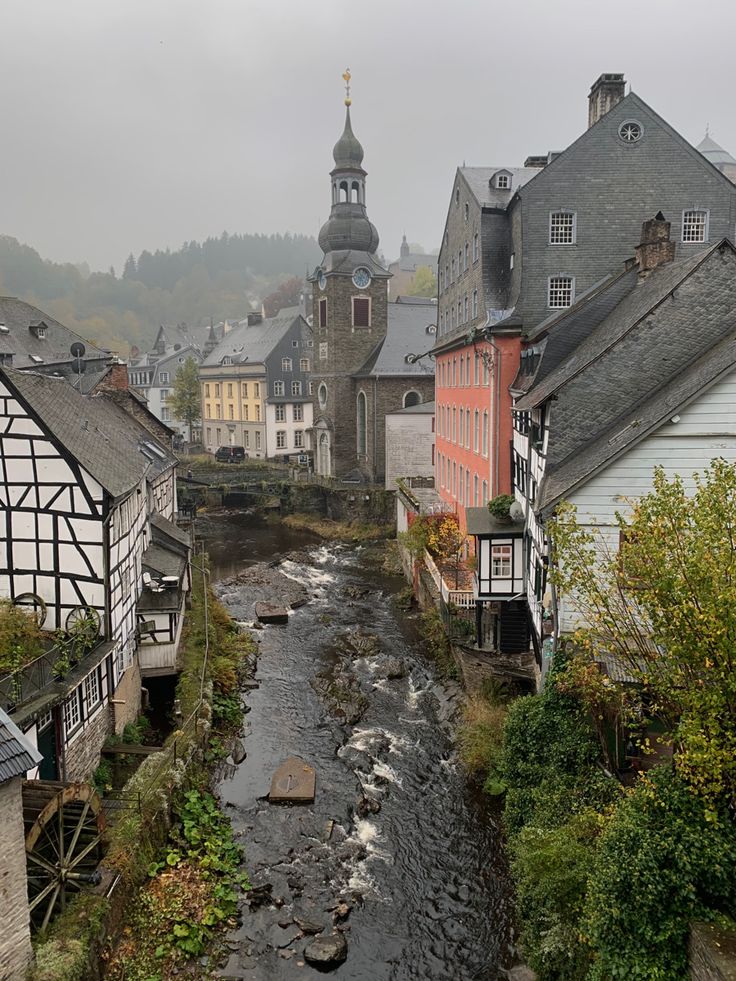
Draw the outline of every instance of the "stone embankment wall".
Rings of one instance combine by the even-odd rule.
[[[691,981],[736,981],[736,932],[723,930],[711,923],[692,923],[689,947],[690,973]]]

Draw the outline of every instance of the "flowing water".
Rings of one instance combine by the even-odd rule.
[[[252,619],[253,594],[231,577],[257,562],[265,564],[299,548],[277,566],[290,582],[305,585],[309,602],[290,613],[288,626],[270,626],[259,632],[258,688],[247,694],[245,761],[227,770],[218,788],[246,854],[246,866],[254,886],[272,884],[271,901],[243,910],[243,925],[230,936],[231,957],[226,976],[271,981],[318,975],[302,956],[307,940],[293,922],[294,915],[331,930],[336,917],[348,942],[348,959],[331,973],[337,979],[451,981],[502,978],[511,934],[507,885],[497,820],[482,796],[470,788],[452,750],[449,719],[456,690],[442,684],[421,651],[414,618],[400,611],[393,598],[406,584],[383,571],[375,549],[318,544],[306,533],[295,535],[280,526],[266,526],[246,515],[207,518],[198,530],[207,543],[215,586],[236,620]],[[293,754],[317,768],[317,791],[314,805],[277,807],[265,800],[275,768]],[[319,672],[329,680],[349,676],[365,713],[350,726],[310,685]],[[406,675],[392,680],[381,676],[385,655],[401,658]],[[368,638],[367,647],[356,649],[355,638]]]

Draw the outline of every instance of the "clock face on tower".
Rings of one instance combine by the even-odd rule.
[[[324,273],[321,273],[318,280],[318,285],[321,291],[326,288],[326,277]]]
[[[357,267],[353,273],[352,280],[355,286],[360,289],[365,289],[370,285],[371,279],[371,275],[368,269],[364,267]]]

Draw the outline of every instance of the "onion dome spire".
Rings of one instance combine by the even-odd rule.
[[[336,168],[343,169],[361,169],[364,153],[362,146],[353,133],[351,124],[350,109],[352,102],[350,95],[350,88],[351,74],[348,68],[343,75],[346,85],[346,96],[344,102],[346,109],[346,119],[343,133],[333,149],[333,156]]]

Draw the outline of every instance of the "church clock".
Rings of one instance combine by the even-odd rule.
[[[353,284],[359,289],[365,289],[371,284],[371,275],[369,270],[365,267],[359,267],[355,269],[352,278]]]

